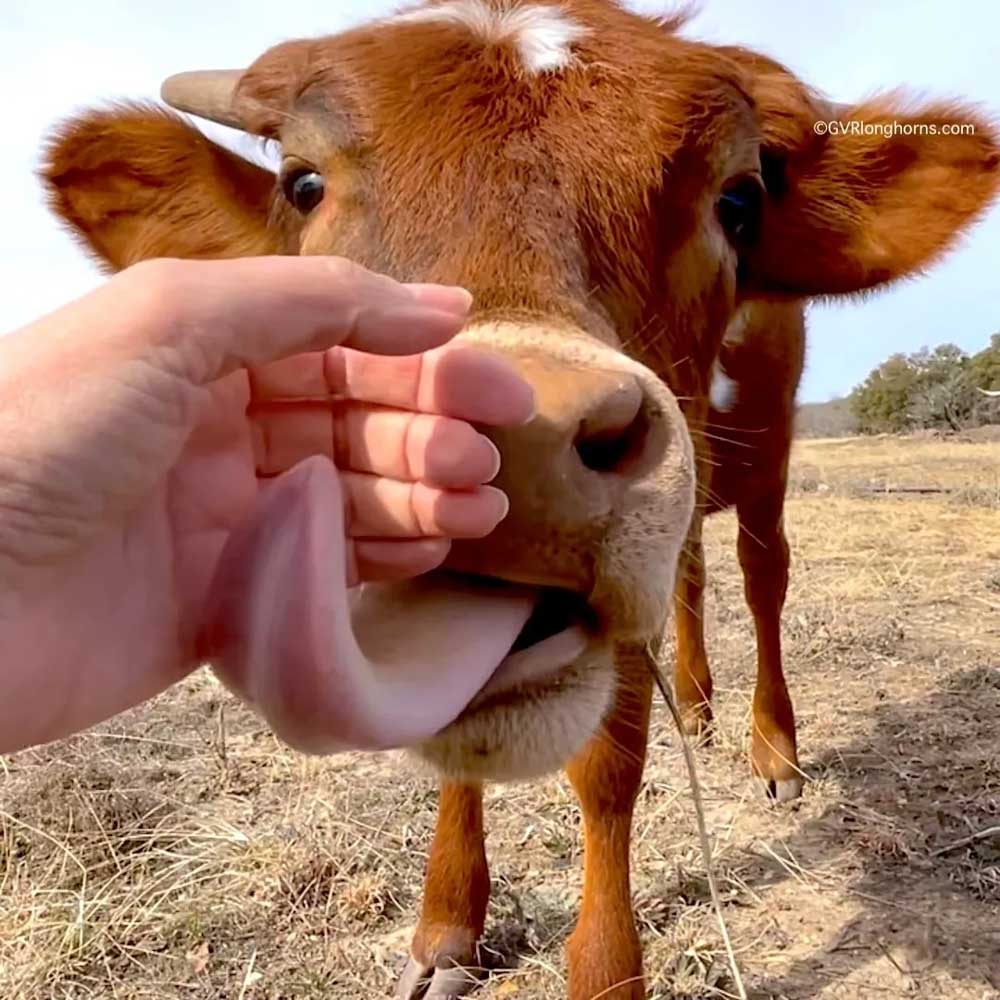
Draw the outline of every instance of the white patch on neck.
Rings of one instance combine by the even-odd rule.
[[[739,383],[726,373],[718,357],[713,364],[709,396],[710,405],[718,412],[728,412],[735,408],[738,400]],[[727,344],[740,344],[744,341],[750,318],[747,307],[742,307],[735,313],[725,331],[723,341]]]
[[[391,18],[392,23],[450,23],[465,27],[486,43],[512,42],[517,48],[527,71],[534,73],[559,70],[573,64],[572,44],[587,34],[587,29],[575,22],[556,6],[537,4],[516,5],[504,10],[493,10],[482,0],[450,0],[444,3],[412,10]]]
[[[713,365],[712,376],[709,393],[709,398],[712,408],[719,412],[729,412],[735,407],[738,397],[738,383],[726,373],[717,358]]]
[[[736,312],[730,321],[723,338],[726,343],[735,344],[741,343],[744,339],[749,322],[750,316],[748,307],[742,306]]]

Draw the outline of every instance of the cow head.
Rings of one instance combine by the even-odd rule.
[[[175,113],[136,104],[84,114],[64,126],[49,147],[44,172],[54,206],[105,264],[117,269],[148,257],[224,257],[257,254],[336,254],[404,280],[461,284],[475,294],[474,314],[461,339],[506,355],[535,387],[539,412],[527,427],[492,433],[504,457],[498,483],[511,497],[511,516],[486,540],[456,543],[446,566],[451,573],[534,588],[536,611],[485,688],[450,726],[419,745],[418,753],[453,776],[511,778],[536,774],[559,765],[596,732],[613,692],[615,644],[644,642],[662,629],[679,551],[692,515],[698,454],[686,427],[704,418],[711,368],[727,326],[744,302],[854,293],[915,272],[934,261],[988,204],[999,186],[1000,156],[996,135],[975,110],[951,104],[908,105],[897,95],[835,110],[776,63],[749,52],[686,40],[675,25],[633,14],[606,0],[443,0],[331,37],[281,43],[244,71],[185,73],[166,82],[163,96],[174,107],[281,144],[277,177],[217,146]],[[404,589],[378,591],[386,617],[403,600],[423,600],[436,584],[434,575]],[[973,134],[951,134],[953,122],[973,126]]]

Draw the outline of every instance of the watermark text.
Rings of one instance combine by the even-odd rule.
[[[974,135],[976,130],[973,123],[928,123],[905,121],[867,122],[856,120],[844,121],[815,121],[813,128],[816,134],[833,136],[842,135],[879,135],[887,138],[895,136],[929,136]]]

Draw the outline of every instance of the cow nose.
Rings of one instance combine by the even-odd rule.
[[[611,384],[604,395],[589,401],[587,409],[581,419],[572,445],[582,465],[593,472],[611,474],[624,471],[627,463],[641,453],[648,426],[643,409],[643,393],[635,378],[627,378],[617,385]]]
[[[501,469],[492,483],[505,492],[511,504],[507,518],[485,539],[455,541],[446,564],[454,569],[506,577],[524,582],[585,590],[592,583],[596,556],[613,520],[627,505],[642,502],[633,490],[669,457],[671,443],[677,440],[676,414],[669,412],[636,374],[634,367],[577,367],[560,356],[506,355],[535,390],[536,415],[521,427],[483,428],[501,452]]]
[[[498,484],[508,491],[513,506],[532,510],[537,516],[557,518],[563,523],[582,507],[593,517],[609,508],[623,489],[661,456],[666,440],[666,424],[648,398],[637,376],[631,370],[576,369],[531,359],[514,359],[522,375],[535,387],[536,417],[526,426],[488,431],[501,452],[502,464]]]

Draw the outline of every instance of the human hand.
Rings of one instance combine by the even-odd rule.
[[[519,423],[531,417],[531,390],[497,357],[445,346],[465,322],[468,294],[435,286],[404,286],[339,259],[280,257],[207,262],[155,261],[128,268],[95,292],[0,340],[0,655],[7,697],[0,704],[1,752],[69,734],[155,695],[197,665],[194,646],[203,606],[219,556],[234,528],[250,514],[267,482],[312,454],[334,459],[343,472],[332,480],[345,514],[347,581],[400,578],[430,570],[444,561],[450,538],[486,535],[506,513],[505,497],[485,484],[496,474],[499,458],[493,445],[464,422]]]

